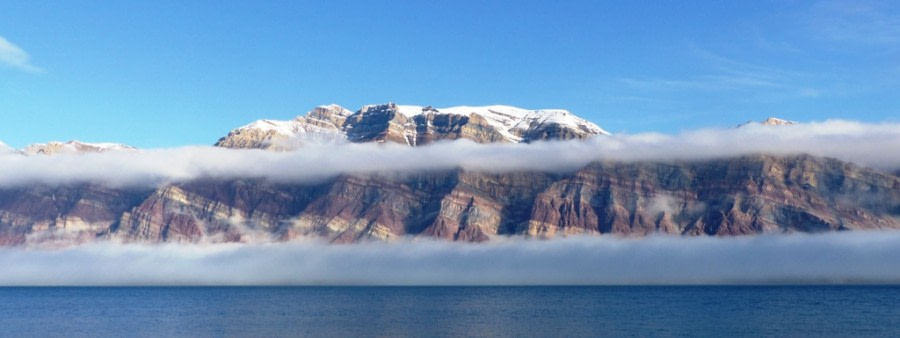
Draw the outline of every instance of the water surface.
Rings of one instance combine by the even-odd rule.
[[[900,336],[900,286],[736,286],[632,287],[170,287],[0,288],[0,335],[7,336],[405,336],[618,336],[624,335],[685,336],[772,336],[798,335],[833,336]]]

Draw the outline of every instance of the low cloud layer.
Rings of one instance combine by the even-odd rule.
[[[833,157],[867,166],[891,170],[900,169],[900,155],[892,150],[900,148],[900,124],[870,124],[837,120],[825,122],[777,127],[754,125],[737,128],[700,130],[674,135],[647,133],[597,137],[590,141],[550,142],[531,144],[477,144],[466,141],[449,142],[414,148],[391,144],[353,144],[309,146],[294,152],[271,152],[256,150],[236,150],[208,147],[193,147],[93,154],[65,154],[50,156],[25,156],[13,153],[0,154],[0,187],[34,183],[61,183],[91,181],[113,185],[149,185],[202,178],[265,178],[270,180],[299,182],[316,180],[344,173],[375,172],[416,172],[460,167],[472,170],[499,171],[530,170],[553,171],[573,170],[597,160],[646,161],[698,160],[758,153],[788,155],[804,153],[820,156]]]
[[[5,285],[527,285],[680,284],[816,283],[900,283],[900,232],[857,232],[816,235],[790,235],[725,238],[709,237],[651,237],[643,239],[618,239],[610,237],[580,237],[550,240],[505,239],[481,244],[426,241],[406,241],[349,245],[331,245],[315,242],[306,242],[258,245],[236,244],[204,245],[122,245],[108,242],[54,250],[0,248],[0,284]]]

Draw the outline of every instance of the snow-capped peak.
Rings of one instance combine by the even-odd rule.
[[[413,146],[419,145],[420,141],[429,142],[446,138],[472,138],[482,142],[528,142],[539,140],[581,138],[608,133],[596,125],[562,109],[542,109],[534,110],[502,105],[478,106],[457,106],[445,108],[389,103],[363,106],[355,113],[335,104],[319,106],[307,113],[289,121],[259,120],[233,130],[217,142],[216,146],[238,148],[293,149],[309,142],[317,143],[350,142],[387,141],[406,143]],[[478,125],[482,126],[461,133],[459,129],[448,131],[436,131],[431,123],[439,115],[449,115],[464,116],[470,119],[457,119],[455,123]],[[424,119],[414,118],[425,115]]]
[[[335,104],[332,104],[328,105],[323,105],[315,107],[318,109],[322,109],[330,112],[336,115],[345,117],[354,114],[354,112],[347,109],[339,105]]]
[[[516,131],[524,131],[536,125],[555,124],[572,128],[592,134],[610,134],[595,124],[576,116],[567,110],[559,109],[526,109],[512,106],[502,105],[476,106],[456,106],[444,108],[434,108],[430,106],[402,105],[396,105],[396,110],[400,113],[409,117],[425,114],[448,114],[466,116],[478,115],[482,117],[505,137],[513,141],[521,141],[521,137],[516,135]],[[364,106],[363,111],[367,108],[376,106]]]
[[[773,117],[770,117],[765,120],[761,122],[761,124],[766,125],[790,125],[797,124],[797,122]]]
[[[287,121],[263,119],[262,120],[258,120],[251,123],[238,128],[236,129],[241,130],[248,129],[259,130],[263,132],[267,132],[271,131],[280,134],[290,134],[295,133],[297,127],[295,121]]]
[[[44,154],[48,155],[64,153],[82,153],[116,151],[133,151],[138,149],[123,144],[113,143],[88,143],[75,140],[66,142],[51,141],[45,144],[34,144],[23,149],[23,153],[29,155]]]
[[[312,117],[322,112],[326,112],[329,114],[340,117],[346,117],[354,114],[354,112],[335,104],[318,106],[304,115],[298,116],[293,120],[289,121],[265,119],[255,121],[249,124],[239,127],[234,131],[251,129],[258,130],[265,132],[272,132],[283,135],[289,135],[304,132],[303,124],[304,120]]]
[[[753,121],[749,121],[738,125],[738,128],[744,127],[750,125],[778,126],[787,125],[793,125],[798,124],[798,122],[782,119],[774,117],[770,117],[760,122]]]
[[[292,120],[286,121],[265,119],[256,121],[233,130],[226,136],[217,141],[216,146],[239,148],[289,149],[296,148],[307,142],[322,143],[329,143],[342,142],[347,138],[340,129],[344,119],[355,113],[335,104],[316,107],[305,115],[299,116]]]

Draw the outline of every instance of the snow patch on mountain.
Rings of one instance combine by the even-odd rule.
[[[773,117],[770,117],[765,120],[761,122],[761,124],[766,125],[790,125],[797,124],[797,122]]]
[[[42,154],[46,155],[61,154],[88,153],[93,153],[113,151],[134,151],[138,149],[123,144],[113,143],[88,143],[75,140],[65,142],[52,141],[45,144],[32,144],[21,151],[27,155],[35,155]]]
[[[457,106],[445,108],[438,108],[404,105],[397,105],[398,111],[409,117],[430,113],[435,114],[448,114],[466,116],[479,115],[483,118],[507,139],[516,142],[522,142],[522,137],[516,135],[515,131],[525,131],[541,125],[556,124],[585,132],[590,134],[603,135],[609,135],[609,133],[593,123],[578,117],[566,110],[558,109],[539,109],[535,110],[503,105],[477,106]]]
[[[294,120],[286,121],[264,119],[256,121],[233,130],[226,136],[220,139],[215,145],[236,148],[259,148],[281,150],[298,148],[307,143],[340,143],[345,142],[346,136],[342,129],[343,120],[355,113],[336,104],[317,106],[304,116],[298,116]]]
[[[459,106],[444,108],[434,108],[429,106],[387,104],[367,105],[355,112],[334,104],[317,107],[306,114],[289,121],[267,120],[259,120],[233,130],[229,134],[218,141],[215,145],[234,148],[257,148],[281,150],[298,148],[308,143],[324,143],[347,142],[348,134],[361,128],[378,128],[379,118],[369,119],[373,114],[390,113],[399,115],[402,122],[398,124],[390,117],[391,131],[401,129],[408,145],[417,146],[417,135],[424,126],[417,126],[422,121],[416,117],[426,115],[425,123],[430,129],[431,117],[445,115],[463,116],[472,119],[477,115],[481,121],[501,136],[504,141],[514,143],[534,141],[529,132],[540,133],[553,132],[554,128],[569,130],[578,135],[605,135],[609,133],[592,123],[562,109],[544,109],[534,110],[502,105],[480,106]],[[366,135],[371,138],[378,133],[374,134]]]
[[[744,127],[750,125],[777,126],[790,125],[794,125],[798,124],[798,122],[774,117],[770,117],[760,122],[753,121],[749,121],[742,124],[738,125],[739,128]]]

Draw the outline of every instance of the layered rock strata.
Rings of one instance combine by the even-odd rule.
[[[317,107],[307,114],[290,121],[260,120],[234,130],[217,142],[216,146],[232,148],[248,148],[282,150],[296,149],[310,143],[335,142],[389,142],[417,146],[444,140],[465,139],[480,143],[502,142],[507,143],[531,142],[545,140],[585,139],[596,135],[607,134],[601,128],[566,111],[556,109],[530,110],[507,106],[455,107],[438,109],[428,106],[406,106],[390,103],[386,104],[365,106],[354,113],[336,105]]]
[[[500,236],[552,237],[579,234],[641,236],[657,233],[690,236],[706,235],[725,236],[769,233],[813,232],[900,228],[900,178],[895,174],[832,159],[807,156],[784,156],[755,155],[724,159],[682,162],[598,162],[569,173],[520,172],[488,173],[458,170],[401,174],[343,175],[313,184],[275,184],[252,180],[208,180],[162,186],[154,190],[110,188],[95,185],[47,186],[0,189],[0,244],[20,244],[73,234],[80,240],[113,239],[134,242],[220,242],[285,241],[311,237],[337,243],[419,237],[464,241],[485,241]]]

